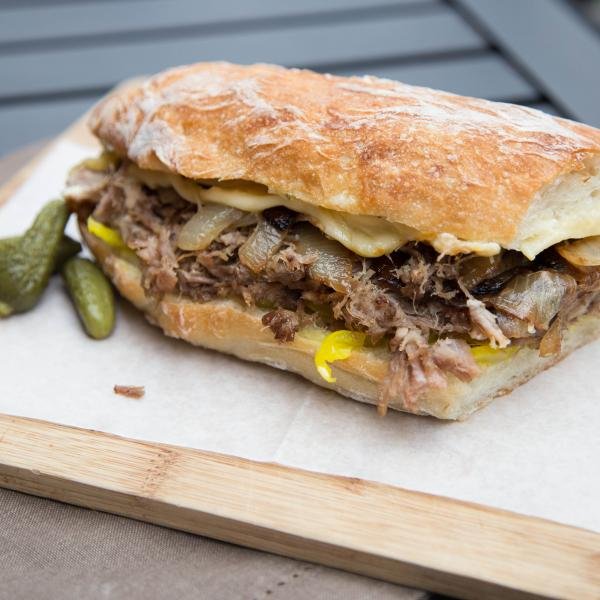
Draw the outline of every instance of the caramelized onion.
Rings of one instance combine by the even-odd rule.
[[[523,255],[517,252],[507,251],[490,257],[476,256],[470,256],[460,262],[459,268],[459,272],[462,283],[470,290],[480,286],[485,289],[487,281],[492,279],[496,280],[499,276],[517,267],[524,265],[528,261]],[[507,281],[500,278],[497,282],[500,286]],[[479,292],[474,290],[474,294]]]
[[[238,221],[234,222],[237,229],[250,226],[253,226],[257,224],[259,220],[259,214],[252,212],[244,212],[242,217]]]
[[[600,266],[600,236],[593,236],[577,240],[562,243],[556,246],[557,252],[570,263],[577,267],[587,267]]]
[[[542,357],[553,356],[560,353],[562,344],[562,318],[557,317],[543,337],[540,343],[539,350],[539,355]]]
[[[281,231],[263,219],[261,219],[253,232],[240,248],[238,254],[241,263],[253,271],[258,272],[264,269],[268,261],[279,248],[285,236],[285,232]]]
[[[531,327],[527,321],[505,313],[499,312],[496,315],[496,322],[504,334],[509,338],[513,339],[529,337],[531,336],[532,332],[529,327]]]
[[[352,254],[338,242],[327,237],[316,228],[304,222],[298,229],[298,238],[295,244],[297,250],[300,254],[316,256],[316,261],[309,267],[309,274],[313,279],[330,287],[339,292],[346,292],[353,273],[353,265]]]
[[[179,234],[177,241],[177,245],[180,249],[188,251],[195,251],[202,250],[208,247],[217,236],[226,228],[240,219],[245,214],[237,209],[212,203],[201,206],[193,217],[184,225]]]
[[[553,271],[543,270],[531,273],[518,275],[508,282],[504,288],[496,295],[485,299],[487,303],[502,311],[532,324],[538,329],[546,329],[559,310],[563,301],[576,290],[576,282],[571,276]]]
[[[298,214],[283,206],[274,206],[263,211],[263,216],[268,223],[280,231],[285,231],[289,230],[297,218]]]

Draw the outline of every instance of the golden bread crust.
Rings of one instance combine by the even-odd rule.
[[[320,342],[298,334],[292,342],[278,343],[261,321],[262,312],[257,309],[249,309],[234,301],[222,300],[200,303],[176,296],[168,296],[159,301],[147,297],[141,285],[141,272],[137,267],[115,254],[108,245],[91,235],[81,223],[80,228],[86,243],[122,295],[145,313],[149,320],[160,327],[166,334],[200,346],[231,354],[243,359],[262,363],[296,373],[317,384],[359,401],[373,404],[377,404],[378,388],[387,372],[389,354],[385,351],[366,349],[355,352],[346,360],[333,363],[331,367],[338,382],[329,385],[318,374],[312,360]],[[540,358],[536,349],[523,348],[511,359],[483,368],[480,376],[468,384],[449,375],[446,389],[433,390],[421,397],[415,406],[406,408],[400,399],[388,405],[393,409],[445,419],[463,419],[495,398],[508,393],[538,373],[559,361],[576,348],[600,336],[600,315],[587,315],[579,319],[567,329],[560,355],[548,358]]]
[[[171,70],[111,94],[94,109],[90,123],[93,131],[104,143],[144,168],[172,171],[193,179],[246,179],[264,184],[274,193],[289,194],[316,205],[355,214],[375,215],[409,226],[428,236],[447,232],[465,240],[496,242],[509,247],[536,196],[564,174],[585,171],[600,155],[600,130],[524,107],[470,98],[370,77],[340,77],[267,65],[238,66],[226,63],[201,63]]]

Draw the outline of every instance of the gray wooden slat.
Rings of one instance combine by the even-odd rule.
[[[600,60],[600,39],[591,27],[587,26],[565,1],[553,0],[456,0],[456,2],[481,23],[501,48],[528,71],[547,96],[578,120],[600,127],[600,89],[597,76]]]
[[[537,91],[505,61],[497,55],[490,52],[486,55],[431,62],[423,62],[415,64],[376,66],[363,69],[343,69],[334,71],[343,74],[369,74],[396,80],[409,84],[436,88],[460,94],[496,100],[517,101],[534,100],[538,95]]]
[[[371,10],[383,7],[439,6],[439,0],[374,0],[365,5],[365,0],[305,0],[298,2],[275,0],[146,0],[126,0],[107,6],[106,2],[86,2],[74,5],[69,4],[19,8],[15,7],[4,11],[0,20],[0,43],[13,42],[25,43],[36,39],[52,40],[73,36],[82,37],[109,33],[113,34],[195,25],[207,25],[226,22],[285,17],[297,18],[309,13],[318,14],[359,9]]]
[[[65,5],[82,4],[92,0],[2,0],[0,3],[0,10],[4,9],[8,9],[16,7],[27,7],[25,6],[33,7],[48,6]],[[121,0],[95,0],[106,4],[117,3]]]
[[[361,61],[393,56],[405,56],[461,50],[471,50],[485,47],[485,41],[476,34],[451,10],[439,13],[406,15],[402,17],[323,25],[315,25],[282,30],[256,31],[232,34],[160,40],[153,42],[112,44],[101,47],[0,56],[0,97],[48,93],[60,90],[96,88],[100,86],[109,86],[124,78],[145,73],[152,73],[173,65],[204,60],[228,60],[246,63],[258,61],[276,62],[287,65],[328,65],[338,62]]]
[[[58,102],[34,103],[4,107],[0,107],[0,157],[27,144],[46,138],[54,137],[92,106],[95,100],[94,98],[87,98]]]

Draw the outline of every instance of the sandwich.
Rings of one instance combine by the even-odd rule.
[[[93,109],[88,124],[102,146],[102,153],[73,168],[64,195],[77,217],[84,240],[119,292],[171,337],[293,372],[356,400],[375,404],[383,415],[388,408],[445,419],[462,419],[498,396],[507,393],[600,333],[600,130],[521,106],[470,98],[373,77],[342,77],[268,65],[239,66],[227,63],[201,63],[167,71],[111,93]]]

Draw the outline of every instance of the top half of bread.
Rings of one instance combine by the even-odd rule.
[[[371,77],[340,77],[267,65],[240,66],[227,63],[201,63],[167,71],[140,83],[114,92],[96,107],[91,118],[92,129],[104,144],[146,169],[169,171],[194,179],[247,180],[266,185],[272,193],[290,195],[312,204],[350,214],[379,216],[408,226],[428,236],[448,233],[464,241],[493,242],[534,255],[551,242],[600,234],[600,130],[524,107],[470,98]]]

